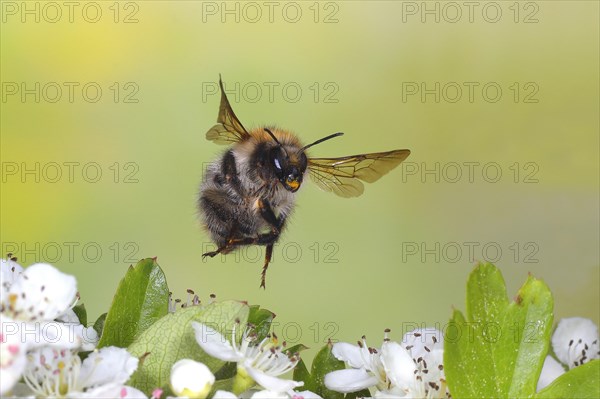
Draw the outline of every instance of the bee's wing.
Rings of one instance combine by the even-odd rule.
[[[224,90],[222,81],[220,77],[219,83],[221,92],[221,100],[217,124],[212,127],[206,134],[207,139],[217,144],[230,144],[242,141],[250,137],[248,133],[233,111]]]
[[[362,181],[370,183],[374,182],[394,168],[407,158],[410,153],[408,149],[376,153],[364,154],[335,158],[310,158],[308,161],[308,169],[312,180],[322,189],[333,193],[342,197],[355,197],[360,195],[364,192],[364,187]]]

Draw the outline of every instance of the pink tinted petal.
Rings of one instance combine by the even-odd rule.
[[[295,399],[323,399],[322,397],[310,391],[302,391],[300,392],[296,392],[293,397]]]

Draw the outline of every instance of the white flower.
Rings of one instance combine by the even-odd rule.
[[[92,353],[82,362],[77,354],[73,351],[65,349],[60,350],[49,346],[46,346],[28,353],[28,364],[23,376],[25,382],[36,397],[70,397],[75,398],[100,397],[131,398],[146,397],[136,389],[124,385],[138,366],[138,359],[130,355],[125,349],[114,347],[106,347]]]
[[[209,326],[195,322],[191,324],[194,329],[197,342],[206,353],[216,358],[229,362],[237,362],[237,373],[234,383],[234,393],[238,394],[245,391],[256,383],[270,391],[282,393],[291,391],[295,388],[303,385],[303,383],[279,378],[277,377],[293,369],[299,361],[298,357],[294,355],[290,357],[282,352],[275,336],[270,336],[257,343],[255,334],[251,326],[242,333],[241,342],[237,343],[236,331],[237,321],[232,330],[231,342],[217,331]]]
[[[15,262],[11,260],[2,260],[0,266],[0,276],[2,280],[0,286],[0,315],[5,323],[2,333],[19,335],[22,342],[34,347],[48,344],[57,345],[66,348],[75,348],[83,346],[83,350],[92,350],[99,339],[93,328],[86,328],[80,324],[71,308],[77,300],[77,292],[76,281],[74,277],[63,273],[50,265],[41,263],[32,265],[25,270]],[[69,322],[63,323],[55,320],[64,320]]]
[[[347,343],[335,343],[332,349],[332,354],[339,360],[346,362],[350,369],[340,370],[334,371],[326,375],[324,381],[326,387],[331,390],[346,393],[359,391],[368,388],[378,386],[384,389],[388,384],[387,376],[382,362],[380,352],[375,348],[369,347],[366,342],[366,337],[362,336],[362,341],[358,341],[358,346]]]
[[[207,366],[202,363],[188,359],[181,359],[172,366],[170,378],[170,382],[173,392],[178,396],[183,396],[191,398],[206,398],[212,387],[215,381],[215,377]]]
[[[1,259],[0,264],[0,352],[2,356],[0,367],[3,377],[0,386],[0,395],[9,392],[20,377],[24,369],[28,351],[48,345],[67,349],[81,348],[88,350],[93,349],[99,338],[94,330],[81,325],[71,309],[76,300],[77,292],[75,277],[61,273],[49,264],[35,264],[24,270],[14,259],[7,260]],[[66,323],[55,321],[63,318],[77,321],[72,323]]]
[[[417,398],[440,398],[449,396],[446,383],[443,362],[443,336],[440,331],[432,328],[425,328],[406,333],[403,338],[402,345],[410,354],[416,365],[416,372],[414,378],[415,383],[412,388],[411,394]]]
[[[561,319],[552,337],[552,344],[553,350],[558,360],[571,369],[586,363],[591,360],[600,358],[598,327],[589,319],[578,317]],[[547,356],[544,363],[538,382],[537,387],[538,391],[547,386],[560,376],[565,373],[565,368],[551,356]]]
[[[53,320],[65,313],[76,301],[77,290],[75,278],[59,271],[49,264],[40,263],[30,266],[17,276],[13,275],[12,284],[9,277],[6,281],[2,281],[3,293],[0,305],[2,313],[16,320],[33,321],[40,321]],[[15,265],[2,262],[2,269],[11,268]],[[6,270],[2,273],[2,277],[8,274]]]
[[[329,373],[325,376],[325,384],[329,389],[346,393],[375,387],[375,398],[395,398],[400,397],[423,398],[440,398],[449,396],[443,371],[443,361],[442,336],[439,331],[431,329],[413,331],[404,335],[403,345],[390,341],[388,335],[390,331],[386,329],[384,340],[381,349],[372,348],[367,345],[365,337],[356,346],[345,343],[334,344],[332,352],[335,357],[346,362],[350,369],[340,370]]]
[[[591,320],[579,317],[565,318],[560,321],[552,337],[552,345],[557,358],[571,369],[587,362],[591,360],[600,358],[598,339],[599,339],[598,328]]]

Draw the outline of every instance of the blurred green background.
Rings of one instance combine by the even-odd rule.
[[[205,301],[212,292],[220,299],[238,299],[261,305],[277,313],[275,331],[289,342],[317,348],[329,338],[353,342],[365,333],[377,344],[384,328],[392,328],[394,338],[418,325],[445,325],[453,306],[463,309],[465,280],[476,261],[490,259],[502,269],[512,296],[530,273],[545,280],[554,292],[556,317],[583,316],[599,322],[599,2],[582,1],[488,2],[461,3],[376,1],[264,3],[178,1],[118,2],[75,2],[72,9],[62,3],[2,1],[1,40],[1,154],[2,160],[1,233],[2,251],[13,251],[25,265],[46,260],[77,276],[82,298],[93,320],[108,308],[113,294],[128,265],[139,258],[157,256],[175,296],[183,298],[190,287]],[[206,141],[203,135],[215,123],[220,99],[215,88],[221,72],[234,109],[246,127],[273,124],[293,130],[307,143],[339,130],[347,135],[311,149],[312,156],[338,156],[408,147],[413,152],[404,165],[367,188],[362,197],[344,200],[306,183],[298,193],[298,207],[274,255],[265,291],[258,289],[264,249],[252,247],[239,253],[202,261],[209,240],[198,220],[195,202],[204,166],[226,149]]]

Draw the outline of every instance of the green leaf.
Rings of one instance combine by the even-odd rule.
[[[248,318],[248,323],[255,325],[255,331],[257,334],[257,342],[261,341],[269,334],[271,323],[275,316],[275,314],[268,310],[260,308],[258,305],[254,305],[250,306],[250,312]]]
[[[316,390],[313,384],[313,380],[312,382],[311,376],[303,360],[301,358],[294,369],[293,374],[293,381],[300,381],[304,382],[302,389],[311,391],[316,394]]]
[[[230,337],[236,318],[242,324],[246,323],[250,309],[246,304],[235,301],[223,301],[204,306],[194,306],[178,309],[175,313],[166,315],[146,330],[127,348],[132,355],[143,359],[128,384],[140,389],[149,395],[154,388],[168,385],[170,373],[173,364],[180,359],[191,359],[204,363],[214,372],[222,368],[225,362],[207,355],[196,342],[194,330],[191,325],[194,321],[206,324],[214,328],[226,337]]]
[[[479,264],[471,274],[467,286],[467,311],[465,316],[459,311],[454,311],[445,335],[444,366],[450,392],[454,397],[477,398],[517,398],[530,397],[535,394],[537,382],[549,344],[553,317],[553,300],[549,290],[545,283],[530,276],[521,288],[513,302],[508,302],[504,281],[499,270],[491,264]]]
[[[221,390],[231,392],[233,391],[234,382],[234,378],[227,378],[229,379],[216,380],[212,387],[208,397],[213,397],[213,395],[217,392],[215,391]]]
[[[467,299],[466,306],[467,314],[471,321],[476,322],[483,322],[489,320],[497,320],[502,318],[508,304],[505,282],[499,269],[493,265],[489,264],[479,264],[471,274],[467,284]]]
[[[534,398],[543,399],[570,398],[577,399],[595,399],[600,398],[600,360],[593,360],[585,364],[574,368],[559,377],[548,386],[536,394]]]
[[[333,344],[329,341],[317,354],[313,360],[311,370],[311,378],[316,389],[316,393],[325,398],[344,398],[343,394],[327,389],[324,384],[324,378],[327,373],[337,370],[345,369],[345,364],[336,358],[332,353]]]
[[[102,313],[96,321],[93,326],[94,331],[95,330],[99,337],[101,337],[103,332],[105,321],[106,319],[107,313]]]
[[[125,276],[120,283],[106,318],[102,336],[98,344],[99,348],[107,346],[116,346],[125,348],[131,344],[134,340],[138,336],[156,321],[167,314],[168,308],[169,293],[165,275],[153,257],[139,261],[135,267],[130,266]]]
[[[85,326],[87,326],[87,312],[84,304],[83,303],[77,305],[72,308],[79,320],[79,323]]]
[[[304,381],[303,390],[308,390],[319,395],[324,398],[343,399],[345,394],[326,389],[324,382],[324,378],[326,374],[332,371],[344,369],[345,367],[344,362],[338,360],[333,356],[332,351],[333,344],[329,341],[316,355],[312,363],[311,372],[309,373],[304,362],[301,359],[296,366],[293,373],[293,379],[296,381]]]
[[[287,354],[289,355],[293,355],[302,351],[309,349],[308,347],[303,344],[296,344],[296,345],[283,349],[282,352]]]
[[[236,375],[237,371],[237,363],[233,362],[228,362],[223,365],[218,371],[214,372],[214,373],[216,380],[220,380],[231,379]]]

